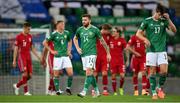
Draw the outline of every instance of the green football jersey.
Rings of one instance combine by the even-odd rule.
[[[55,31],[47,38],[45,39],[48,41],[52,41],[54,45],[54,50],[58,52],[58,54],[54,56],[57,57],[67,56],[67,47],[68,43],[71,39],[71,36],[69,32],[70,31],[64,30],[63,33],[62,33]]]
[[[166,51],[166,35],[167,37],[166,28],[167,28],[169,24],[168,25],[168,20],[164,19],[155,20],[151,17],[147,18],[141,23],[143,24],[141,24],[139,29],[145,31],[145,34],[148,40],[150,41],[151,45],[151,46],[147,48],[147,52],[161,52]]]
[[[80,38],[81,44],[80,42],[80,46],[82,50],[82,55],[80,56],[84,57],[82,56],[96,55],[97,51],[96,50],[96,44],[97,38],[101,38],[102,37],[100,33],[100,30],[96,27],[92,25],[90,27],[86,28],[82,26],[77,29],[76,34],[77,37]]]

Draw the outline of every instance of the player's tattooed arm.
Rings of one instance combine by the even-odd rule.
[[[82,51],[80,47],[79,48],[78,37],[75,35],[73,39],[73,41],[78,53],[81,55],[82,53]]]
[[[54,55],[58,54],[58,52],[51,49],[48,45],[48,41],[46,40],[44,40],[43,43],[44,47]]]
[[[31,49],[32,53],[37,57],[40,62],[41,62],[41,58],[38,54],[36,49],[32,44]]]
[[[72,41],[71,39],[68,43],[67,52],[68,55],[71,59],[72,57],[71,51],[72,47]]]
[[[100,41],[105,49],[107,54],[107,58],[109,62],[111,59],[110,50],[108,46],[102,36],[100,39]]]
[[[18,46],[15,46],[13,56],[13,67],[16,67],[16,62],[18,50]]]

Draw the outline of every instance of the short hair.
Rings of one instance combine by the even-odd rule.
[[[118,27],[114,27],[114,30],[115,28],[117,32],[120,33],[121,33],[121,31]]]
[[[31,24],[29,22],[25,22],[23,25],[23,27],[31,27]]]
[[[65,22],[62,20],[60,20],[56,22],[55,25],[58,25],[60,23]]]
[[[156,8],[156,12],[161,12],[159,13],[164,14],[166,12],[166,8],[160,4],[158,4]]]
[[[109,30],[113,27],[109,24],[104,24],[100,27],[102,28],[100,29]]]
[[[82,17],[86,17],[90,19],[91,19],[91,15],[89,14],[86,14],[82,15]]]

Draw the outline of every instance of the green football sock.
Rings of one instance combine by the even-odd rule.
[[[83,91],[87,92],[88,89],[90,85],[92,80],[91,76],[86,76],[86,77],[84,85]]]
[[[54,83],[56,92],[57,91],[59,90],[59,77],[54,77]]]
[[[152,92],[155,91],[156,87],[156,75],[152,74],[149,79],[150,81],[151,88]]]
[[[72,84],[73,77],[71,76],[69,76],[67,82],[67,87],[70,88]]]
[[[92,82],[91,83],[95,90],[95,91],[99,91],[96,80],[96,79],[92,74],[91,79],[92,77]]]
[[[158,87],[161,88],[164,84],[166,80],[166,74],[160,74],[159,83]]]

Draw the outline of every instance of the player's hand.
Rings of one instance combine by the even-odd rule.
[[[77,51],[81,56],[82,52],[81,48],[78,48]]]
[[[109,52],[107,55],[107,61],[110,62],[111,58],[111,56]]]
[[[149,47],[151,44],[149,40],[147,38],[144,42],[146,47]]]
[[[71,60],[73,56],[72,57],[71,51],[68,51],[67,54],[70,58]]]
[[[141,54],[137,52],[135,55],[137,57],[141,57]]]
[[[164,13],[163,16],[164,17],[165,17],[168,21],[170,18],[168,13]]]
[[[45,59],[46,58],[42,58],[41,61],[41,65],[44,67],[42,68],[46,68],[47,65]]]
[[[53,55],[57,55],[59,53],[56,51],[52,50],[50,51]]]
[[[16,65],[16,61],[13,61],[13,66],[15,69]]]
[[[126,60],[126,67],[130,66],[129,65],[129,60]]]

